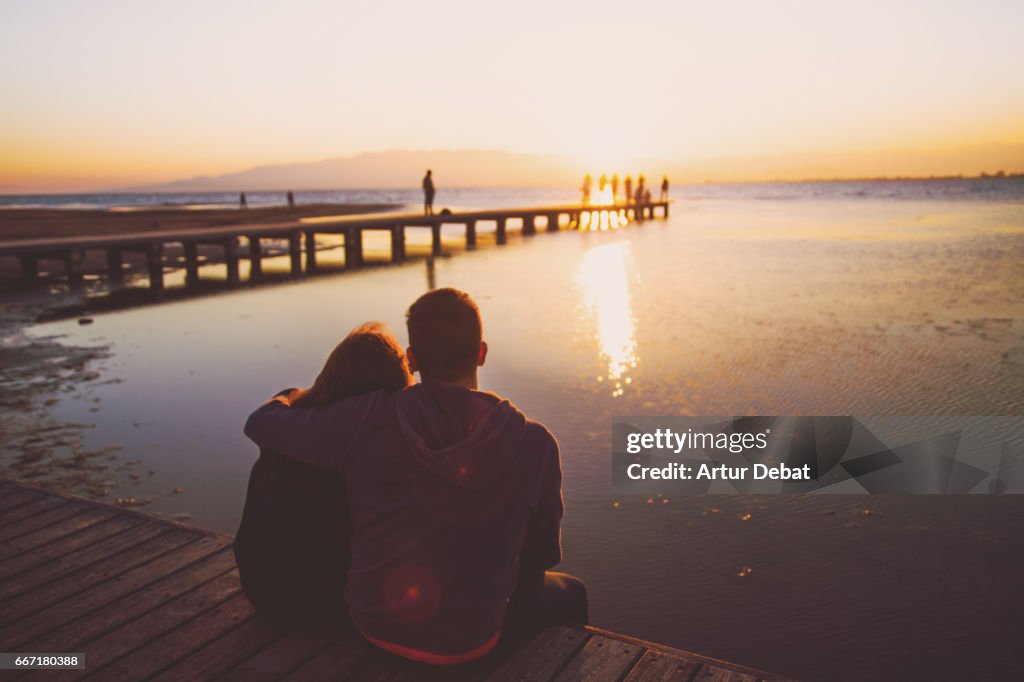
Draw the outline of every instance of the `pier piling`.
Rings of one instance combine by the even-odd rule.
[[[186,268],[186,286],[194,286],[198,284],[199,280],[198,247],[197,243],[193,241],[184,241],[183,245]]]
[[[306,272],[311,273],[315,272],[317,265],[317,258],[315,233],[312,231],[307,231],[305,235],[306,265]]]
[[[120,248],[113,247],[108,249],[106,254],[108,278],[110,282],[118,284],[122,283],[124,279],[123,266],[123,254]]]
[[[402,225],[399,222],[391,227],[391,249],[392,261],[396,263],[400,263],[404,261],[406,256],[405,249],[405,233]]]
[[[431,224],[431,232],[432,246],[431,251],[432,255],[437,256],[442,255],[441,228],[441,222],[436,221]]]
[[[163,244],[159,242],[149,245],[145,252],[150,283],[150,287],[153,291],[160,292],[164,290],[163,261]]]
[[[547,224],[546,228],[547,232],[555,232],[559,231],[559,219],[560,213],[554,213],[548,214],[547,219]]]
[[[248,236],[249,245],[250,267],[250,280],[258,278],[262,275],[262,248],[259,236],[252,235]]]
[[[38,259],[33,255],[23,255],[19,257],[21,278],[27,282],[36,280],[38,276]]]
[[[535,215],[531,215],[523,216],[522,234],[528,236],[536,235]]]
[[[296,277],[303,275],[302,262],[302,234],[295,232],[289,235],[289,250],[291,269],[291,276]]]
[[[239,260],[237,252],[237,237],[231,237],[223,240],[224,257],[226,268],[226,274],[227,282],[232,285],[238,284],[240,280],[239,269]]]

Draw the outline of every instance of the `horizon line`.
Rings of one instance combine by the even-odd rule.
[[[818,177],[792,179],[772,178],[752,180],[730,180],[708,179],[701,181],[684,181],[674,182],[669,179],[672,186],[787,184],[860,182],[894,182],[972,180],[999,180],[1024,178],[1024,170],[1012,171],[999,170],[991,173],[983,171],[975,175],[965,174],[882,176]],[[243,187],[223,189],[188,190],[129,188],[110,188],[81,191],[35,191],[23,192],[0,190],[0,197],[31,196],[58,196],[112,194],[122,195],[145,194],[167,195],[184,194],[267,193],[288,192],[387,191],[419,189],[414,184],[406,185],[366,187],[303,188],[294,186],[269,189],[247,189]],[[492,185],[458,185],[442,186],[443,189],[546,189],[569,188],[563,184],[496,184]]]

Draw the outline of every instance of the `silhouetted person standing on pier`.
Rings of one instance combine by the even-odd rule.
[[[635,211],[635,218],[638,222],[642,222],[644,210],[643,206],[645,202],[645,176],[639,175],[634,197]]]
[[[602,174],[599,180],[599,192],[603,193],[605,189],[608,184],[608,179],[606,175]]]
[[[241,192],[239,198],[239,209],[247,209],[247,200],[245,192]]]
[[[633,183],[631,176],[627,176],[624,181],[625,204],[627,205],[632,202],[633,197],[632,193]]]
[[[590,174],[586,174],[581,187],[582,199],[582,205],[589,205],[590,201],[592,185],[592,178]]]
[[[661,189],[659,199],[661,201],[667,201],[669,194],[669,181],[667,176],[663,176],[663,179],[661,185]]]
[[[428,169],[423,179],[422,184],[424,195],[424,207],[425,215],[433,215],[433,204],[436,191],[432,177],[432,170]]]
[[[613,174],[610,182],[611,186],[612,196],[613,203],[617,203],[618,192],[619,186],[619,177],[617,174]]]
[[[289,208],[295,208],[295,199],[294,194],[290,189],[287,193],[287,203]]]

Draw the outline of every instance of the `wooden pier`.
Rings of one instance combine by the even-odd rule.
[[[183,250],[187,285],[198,284],[200,264],[199,246],[222,248],[227,283],[240,283],[240,260],[249,260],[249,278],[256,281],[263,274],[264,240],[287,241],[291,276],[300,276],[317,270],[317,235],[343,235],[346,268],[360,267],[364,261],[363,234],[367,231],[384,231],[391,235],[391,262],[403,262],[406,257],[406,233],[409,228],[429,228],[431,233],[431,254],[442,255],[442,228],[447,225],[463,226],[466,248],[476,248],[478,225],[493,222],[496,244],[506,244],[509,231],[517,228],[523,236],[535,235],[541,225],[546,233],[576,227],[590,219],[613,214],[625,221],[652,218],[659,212],[666,219],[669,214],[669,201],[642,204],[549,206],[449,213],[443,215],[397,214],[346,216],[335,219],[313,219],[267,224],[142,232],[130,234],[44,239],[25,239],[0,242],[0,256],[16,257],[20,262],[21,278],[29,283],[39,278],[39,261],[60,261],[69,284],[81,283],[83,274],[79,265],[86,251],[104,251],[108,281],[116,284],[124,280],[124,254],[134,252],[144,255],[151,290],[160,291],[164,288],[165,244],[180,244]],[[242,238],[246,243],[244,250],[240,247]]]
[[[751,682],[783,678],[595,628],[552,626],[506,658],[456,673],[413,663],[378,651],[354,635],[320,638],[283,634],[257,616],[241,590],[231,547],[233,538],[132,511],[0,480],[0,653],[84,653],[85,669],[60,671],[0,671],[0,679],[169,680],[353,680],[364,682],[449,679],[497,682],[656,681]]]

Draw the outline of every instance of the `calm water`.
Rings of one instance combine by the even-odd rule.
[[[713,497],[634,499],[611,494],[609,421],[612,414],[935,414],[1024,415],[1024,193],[1020,182],[991,183],[848,183],[686,188],[670,219],[614,231],[544,235],[440,259],[99,315],[88,328],[69,321],[36,326],[34,334],[66,334],[69,343],[112,345],[97,381],[54,406],[56,417],[94,424],[90,445],[120,444],[144,474],[137,484],[127,478],[112,493],[158,497],[149,510],[190,513],[195,524],[233,532],[239,518],[247,476],[257,451],[240,433],[246,414],[280,387],[309,384],[332,346],[353,326],[370,319],[389,323],[404,341],[403,311],[428,285],[463,287],[479,301],[491,350],[481,381],[548,425],[562,444],[566,502],[564,569],[579,574],[590,586],[594,624],[777,672],[812,679],[952,679],[1013,678],[1024,602],[1020,570],[1024,541],[1019,526],[1024,500],[1014,497]],[[476,193],[461,203],[519,204],[535,194]]]

